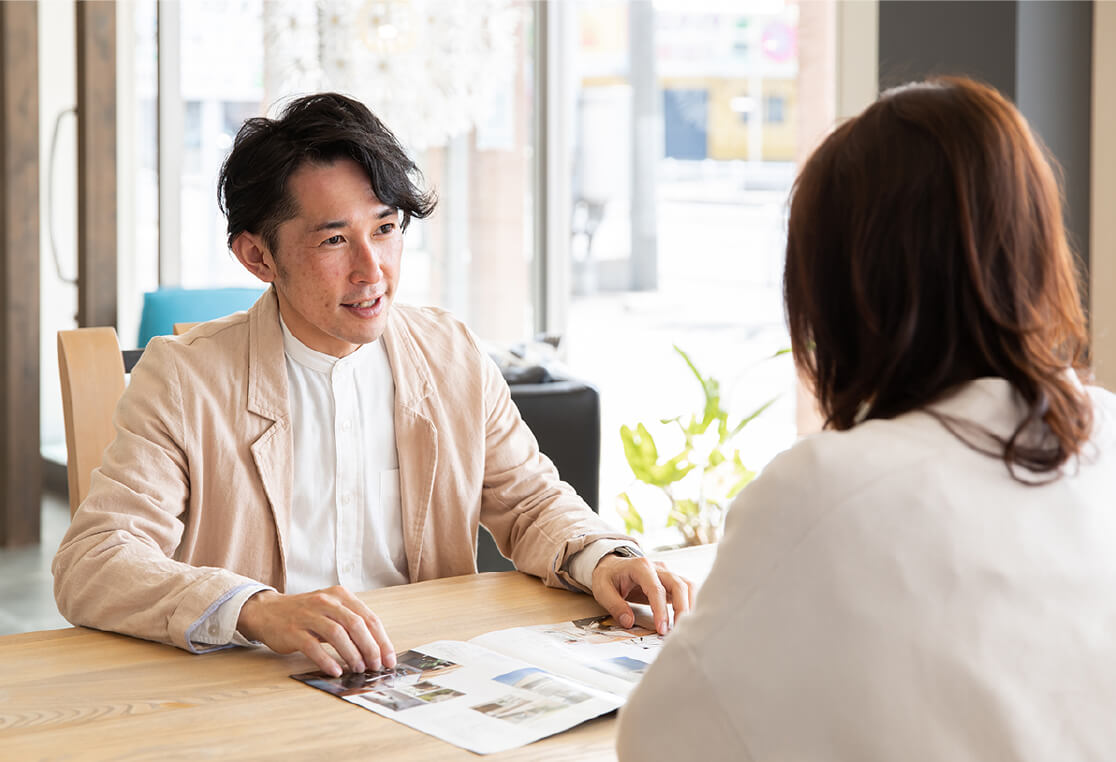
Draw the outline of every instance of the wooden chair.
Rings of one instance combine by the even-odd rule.
[[[71,517],[89,491],[92,471],[100,464],[102,456],[114,436],[112,418],[117,403],[125,388],[125,378],[142,355],[142,349],[121,350],[116,332],[112,327],[87,327],[58,332],[58,353],[67,453],[67,478]],[[173,334],[181,335],[197,323],[176,323]]]
[[[71,516],[89,491],[92,470],[100,464],[103,453],[114,436],[112,422],[113,412],[125,386],[125,376],[138,360],[143,350],[121,351],[115,330],[110,327],[88,327],[58,332],[58,356],[67,450],[67,478]]]

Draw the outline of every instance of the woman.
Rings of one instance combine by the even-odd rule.
[[[939,79],[892,90],[829,136],[806,164],[794,186],[783,291],[795,358],[816,394],[827,428],[779,456],[734,503],[716,561],[692,614],[684,618],[620,716],[619,749],[621,760],[682,758],[760,760],[1078,760],[1116,757],[1116,396],[1083,384],[1086,329],[1054,175],[1027,123],[1008,101],[988,87],[963,79]]]

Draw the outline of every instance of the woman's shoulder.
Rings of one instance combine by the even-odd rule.
[[[889,419],[870,419],[844,431],[824,431],[804,437],[791,448],[772,461],[763,474],[769,482],[777,482],[779,490],[795,485],[805,494],[824,494],[829,502],[847,490],[856,491],[865,483],[917,466],[955,470],[968,468],[970,464],[991,462],[994,466],[997,460],[977,452],[942,424],[939,415],[963,419],[998,435],[1011,436],[1023,413],[1008,382],[1002,379],[979,379],[957,387],[952,393],[931,405],[931,410],[917,409]],[[1101,419],[1116,420],[1116,396],[1098,389],[1093,402]]]
[[[968,460],[986,457],[968,450],[951,438],[933,418],[925,415],[882,421],[867,421],[845,432],[827,431],[805,437],[773,460],[756,479],[740,492],[727,515],[723,545],[733,549],[742,575],[754,581],[766,578],[767,571],[785,563],[808,536],[816,544],[832,534],[836,539],[864,524],[871,524],[881,506],[896,504],[910,505],[921,485],[957,476],[957,468],[975,467]],[[835,533],[820,530],[825,528],[846,528]]]
[[[929,416],[918,415],[889,420],[867,421],[845,431],[824,431],[805,436],[771,461],[759,478],[744,491],[762,487],[756,491],[777,490],[784,493],[789,490],[802,496],[825,495],[830,502],[843,492],[857,489],[860,484],[933,457],[946,443],[940,435],[940,425]]]

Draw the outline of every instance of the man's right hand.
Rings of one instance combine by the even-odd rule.
[[[343,587],[336,586],[304,594],[286,595],[268,589],[254,595],[242,606],[236,629],[246,638],[262,642],[274,651],[284,654],[300,651],[312,660],[322,671],[334,676],[342,675],[342,667],[322,644],[329,643],[353,673],[394,667],[396,663],[394,649],[380,620],[364,603]]]

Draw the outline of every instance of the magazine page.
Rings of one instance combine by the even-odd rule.
[[[334,678],[318,671],[291,676],[295,679],[462,748],[484,755],[521,746],[561,731],[618,708],[624,702],[620,698],[550,672],[534,664],[494,652],[477,644],[454,641],[438,641],[398,654],[396,669],[377,672],[353,673]]]
[[[649,628],[638,625],[625,629],[608,614],[553,624],[506,629],[482,634],[469,641],[498,652],[527,661],[541,668],[609,693],[622,700],[628,696],[658,654],[664,638]]]

